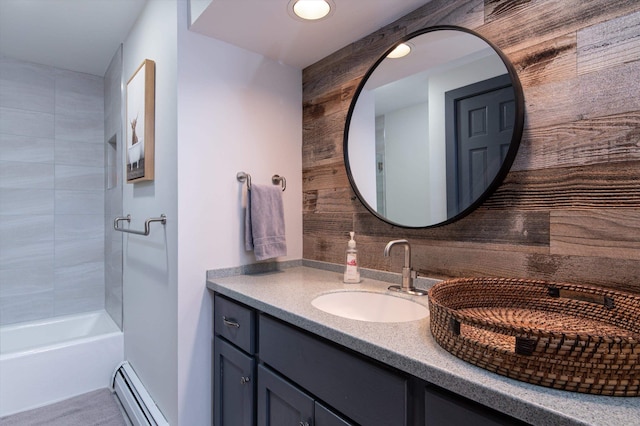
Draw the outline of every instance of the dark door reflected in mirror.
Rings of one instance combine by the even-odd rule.
[[[513,162],[521,138],[524,118],[524,101],[520,84],[514,69],[503,54],[491,43],[469,30],[455,27],[432,27],[415,33],[402,40],[412,48],[409,55],[395,59],[388,57],[391,48],[374,64],[364,77],[354,96],[347,119],[344,142],[345,163],[351,184],[358,197],[373,214],[394,225],[417,228],[441,225],[459,219],[474,209],[500,184]]]

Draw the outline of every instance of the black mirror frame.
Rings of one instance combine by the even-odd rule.
[[[498,47],[481,35],[474,31],[466,28],[455,26],[442,25],[429,27],[416,31],[405,36],[396,42],[380,56],[364,75],[354,94],[347,114],[343,138],[343,154],[346,171],[350,184],[356,196],[369,212],[379,219],[394,226],[410,229],[421,229],[434,228],[452,223],[466,216],[477,208],[501,185],[509,171],[515,159],[522,137],[524,126],[525,107],[524,96],[521,84],[514,66],[506,56]],[[359,96],[370,77],[378,66],[397,45],[408,41],[417,36],[440,30],[449,30],[465,32],[481,39],[497,53],[505,66],[512,82],[515,99],[515,120],[513,133],[507,154],[503,163],[495,177],[482,194],[470,205],[456,215],[438,223],[424,226],[410,226],[396,223],[381,215],[365,201],[356,184],[352,174],[348,156],[348,146],[349,130],[353,112]]]

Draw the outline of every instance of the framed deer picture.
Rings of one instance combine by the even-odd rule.
[[[125,166],[127,183],[134,183],[142,181],[149,181],[154,179],[154,141],[155,119],[155,62],[146,58],[127,82],[126,101],[126,162]]]

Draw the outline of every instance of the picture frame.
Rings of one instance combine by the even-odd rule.
[[[135,183],[143,181],[152,181],[154,177],[155,127],[155,62],[146,58],[127,82],[126,97],[126,150],[125,171],[127,183]]]

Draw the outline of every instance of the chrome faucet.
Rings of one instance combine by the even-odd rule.
[[[426,295],[428,292],[418,289],[416,289],[413,284],[413,280],[417,277],[416,271],[413,271],[411,267],[411,248],[409,242],[405,239],[398,240],[391,240],[386,246],[384,250],[384,256],[386,257],[390,256],[391,248],[396,245],[400,245],[404,246],[404,266],[402,269],[402,286],[393,285],[389,287],[389,290],[397,291],[415,295]]]

